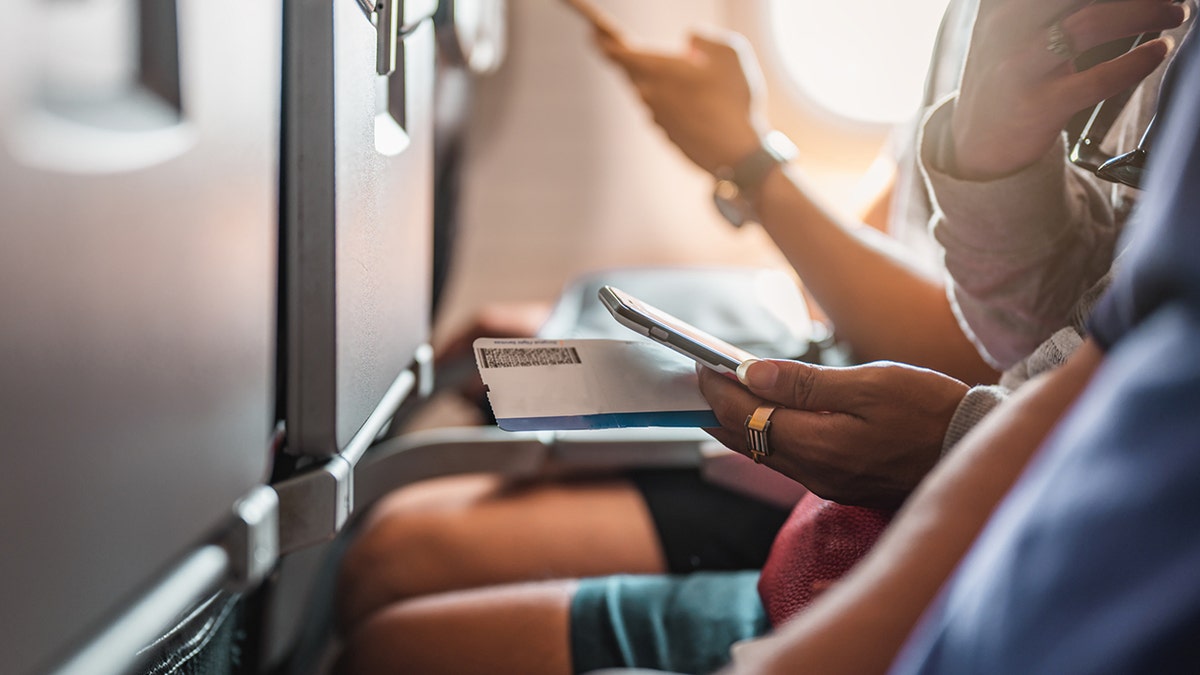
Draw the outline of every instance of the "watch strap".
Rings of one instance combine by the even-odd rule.
[[[780,132],[771,130],[762,140],[759,147],[733,167],[727,176],[738,188],[743,197],[749,197],[757,193],[771,170],[777,166],[788,163],[795,157],[796,149],[789,139]]]
[[[773,168],[791,161],[797,153],[795,146],[781,132],[773,131],[762,137],[759,147],[732,167],[722,167],[715,172],[717,182],[714,191],[714,201],[721,214],[735,227],[740,227],[747,222],[758,222],[758,217],[752,203]]]

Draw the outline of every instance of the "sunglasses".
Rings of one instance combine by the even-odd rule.
[[[1146,162],[1156,118],[1152,118],[1135,149],[1126,153],[1114,156],[1102,151],[1099,146],[1109,129],[1116,114],[1106,114],[1105,110],[1111,110],[1115,107],[1118,114],[1128,99],[1127,95],[1119,107],[1112,105],[1113,99],[1109,99],[1097,105],[1084,129],[1084,134],[1074,143],[1069,158],[1073,164],[1091,172],[1102,179],[1136,188],[1141,190]]]
[[[1083,132],[1073,145],[1069,157],[1071,162],[1105,180],[1141,189],[1148,152],[1150,148],[1156,117],[1152,118],[1134,150],[1114,156],[1102,151],[1100,146],[1120,111],[1131,96],[1127,93],[1098,103],[1084,127]]]
[[[1141,189],[1156,118],[1152,118],[1134,150],[1114,156],[1103,151],[1100,146],[1119,115],[1133,95],[1133,88],[1097,104],[1092,110],[1072,146],[1069,156],[1071,162],[1105,180]],[[1079,62],[1090,55],[1084,55],[1077,63],[1077,69],[1081,70],[1125,52],[1158,37],[1159,33],[1144,33],[1122,43],[1115,43],[1109,47],[1108,52],[1091,55],[1094,62],[1090,64]]]

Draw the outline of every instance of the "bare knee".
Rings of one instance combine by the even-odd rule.
[[[346,553],[340,568],[338,584],[338,608],[342,626],[352,626],[370,613],[394,602],[431,593],[459,588],[469,583],[457,570],[455,561],[471,555],[471,542],[463,541],[457,523],[470,516],[462,507],[465,491],[482,492],[495,482],[478,476],[478,479],[417,486],[399,491],[378,504],[369,515]]]
[[[650,573],[662,571],[665,565],[653,524],[639,493],[626,481],[603,480],[565,483],[536,483],[512,487],[497,477],[471,476],[429,481],[395,493],[376,508],[348,552],[342,568],[339,607],[343,627],[350,627],[372,611],[395,602],[438,592],[541,579],[593,576],[623,572]]]

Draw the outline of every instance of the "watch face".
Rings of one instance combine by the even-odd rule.
[[[721,200],[728,201],[735,201],[740,199],[740,190],[734,181],[726,179],[721,179],[716,182],[714,190],[714,197]]]
[[[724,218],[736,227],[741,227],[748,219],[749,206],[742,197],[736,184],[728,180],[718,180],[714,190],[714,202],[718,210]]]
[[[788,137],[777,131],[772,131],[765,136],[763,140],[764,145],[777,160],[782,163],[790,162],[795,159],[798,154],[798,150]]]

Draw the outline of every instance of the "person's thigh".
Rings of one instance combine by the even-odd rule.
[[[396,601],[437,592],[529,580],[603,575],[621,572],[652,573],[664,571],[665,563],[655,528],[640,493],[625,479],[540,482],[516,487],[495,476],[471,475],[426,481],[393,493],[374,508],[344,558],[339,581],[339,607],[344,626],[349,626],[376,609]]]
[[[505,673],[564,675],[571,672],[568,621],[575,582],[559,580],[465,590],[427,596],[400,602],[373,614],[346,638],[338,665],[339,675],[369,675],[377,673],[408,673],[461,675]]]

